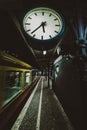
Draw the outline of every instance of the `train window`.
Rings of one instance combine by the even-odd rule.
[[[5,87],[11,87],[9,88],[16,87],[20,86],[20,72],[15,71],[17,72],[13,71],[7,71],[6,74],[6,78],[5,83],[6,81]]]
[[[4,105],[10,101],[13,99],[11,98],[13,98],[20,92],[21,88],[21,83],[20,85],[21,81],[21,72],[15,71],[6,71],[5,82],[4,88],[4,92],[5,92],[3,105]]]
[[[30,72],[25,72],[25,86],[26,88],[29,84],[30,86]]]

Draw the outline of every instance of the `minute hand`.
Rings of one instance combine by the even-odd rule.
[[[44,22],[42,22],[36,29],[31,32],[31,34],[38,30],[42,25],[43,28],[43,32],[45,32],[44,26],[46,25],[46,21]]]
[[[36,29],[31,32],[31,34],[38,30],[42,25],[42,22]]]

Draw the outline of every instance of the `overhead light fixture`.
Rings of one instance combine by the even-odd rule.
[[[61,50],[58,46],[57,51],[58,56]]]
[[[46,55],[47,51],[45,49],[43,52],[43,55]]]

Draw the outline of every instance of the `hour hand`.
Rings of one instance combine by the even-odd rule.
[[[45,33],[45,29],[44,25],[42,25],[43,33]]]
[[[46,21],[41,23],[43,24],[42,25],[43,33],[45,33],[45,29]]]

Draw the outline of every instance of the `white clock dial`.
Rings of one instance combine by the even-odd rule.
[[[58,13],[51,9],[43,7],[39,7],[41,8],[37,8],[30,11],[26,14],[23,20],[23,26],[26,33],[30,36],[36,39],[42,40],[46,40],[56,37],[61,31],[63,26],[63,22],[61,17]]]

